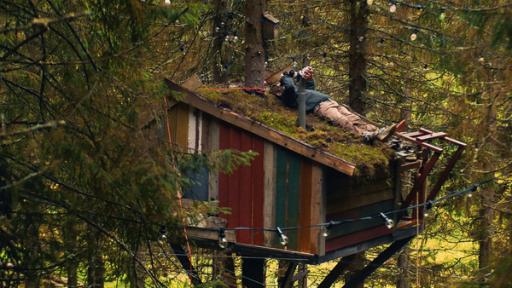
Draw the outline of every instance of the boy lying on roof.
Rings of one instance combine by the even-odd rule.
[[[299,91],[297,85],[299,81],[303,80],[305,101],[306,113],[313,113],[320,117],[328,120],[337,125],[358,135],[362,136],[365,142],[372,142],[375,138],[381,141],[385,141],[393,134],[397,127],[397,123],[380,129],[374,125],[369,123],[358,115],[352,112],[332,99],[327,95],[315,90],[315,84],[313,78],[313,69],[310,65],[297,72],[291,70],[283,74],[280,81],[281,85],[284,89],[280,98],[284,105],[293,108],[299,107],[297,101]]]

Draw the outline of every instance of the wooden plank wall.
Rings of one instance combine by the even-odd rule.
[[[311,253],[318,253],[320,248],[319,229],[310,225],[322,222],[323,216],[321,215],[322,207],[322,172],[320,167],[309,160],[297,154],[276,146],[275,147],[275,168],[276,172],[275,181],[275,225],[282,227],[298,227],[298,229],[289,230],[285,232],[289,239],[288,249]],[[273,245],[277,247],[281,247],[276,236]]]
[[[219,173],[219,188],[218,192],[219,196],[220,206],[231,208],[231,214],[225,216],[228,221],[228,227],[236,227],[240,226],[255,227],[263,227],[264,181],[263,161],[264,153],[264,140],[249,133],[234,127],[228,124],[222,123],[219,128],[219,149],[236,149],[240,151],[247,151],[251,150],[257,152],[258,156],[252,161],[250,166],[241,166],[230,175]],[[263,233],[261,230],[255,231],[237,231],[237,241],[241,243],[263,245],[264,241]]]
[[[178,147],[182,149],[187,149],[188,147],[189,116],[189,112],[190,106],[183,103],[179,103],[174,105],[169,112],[169,121],[170,127],[171,141]]]
[[[219,206],[231,208],[231,214],[223,215],[228,221],[228,227],[274,227],[279,226],[284,227],[295,226],[301,228],[285,231],[290,241],[286,249],[311,253],[324,253],[324,240],[320,235],[321,229],[308,226],[325,221],[325,194],[323,190],[323,166],[239,128],[202,113],[191,107],[180,103],[174,106],[169,115],[172,142],[190,152],[212,151],[220,149],[234,149],[242,151],[254,150],[258,155],[249,166],[241,166],[231,175],[209,171],[205,176],[195,180],[207,181],[207,196],[204,200],[219,200]],[[237,242],[279,248],[283,248],[280,244],[276,232],[249,231],[237,231]]]
[[[204,136],[204,124],[203,113],[196,109],[188,105],[182,103],[178,103],[171,108],[168,115],[169,123],[169,130],[174,148],[180,151],[191,153],[201,153],[205,147]],[[192,185],[184,188],[183,193],[184,198],[204,201],[208,200],[209,188],[209,172],[207,167],[197,167],[197,169],[191,170],[185,170],[181,172],[192,181]]]
[[[299,156],[284,149],[276,146],[276,226],[283,227],[299,226],[299,210],[300,184],[301,159]],[[289,241],[288,248],[294,250],[298,249],[298,230],[290,230],[285,233],[287,234]]]
[[[377,215],[381,212],[389,211],[395,209],[395,192],[393,188],[394,178],[386,171],[382,171],[371,178],[365,178],[348,177],[331,169],[326,169],[325,173],[326,181],[326,221],[357,218]],[[325,244],[327,252],[345,247],[350,243],[362,242],[377,237],[383,233],[392,233],[386,228],[382,219],[378,218],[371,220],[366,220],[343,224],[332,229],[331,230]],[[378,230],[379,233],[373,233]]]
[[[276,167],[275,163],[276,157],[275,146],[271,143],[265,140],[264,149],[264,210],[264,227],[276,227],[276,207],[275,203],[276,197]],[[272,231],[264,231],[265,237],[265,246],[273,247],[277,242],[276,237],[276,233]]]

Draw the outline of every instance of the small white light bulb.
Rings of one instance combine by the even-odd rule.
[[[388,217],[383,213],[381,211],[380,215],[384,220],[385,221],[385,225],[388,229],[392,229],[394,226],[394,221]]]
[[[220,228],[219,232],[218,243],[219,247],[223,249],[227,248],[228,242],[225,235],[225,230],[222,228]]]
[[[288,242],[288,237],[285,235],[280,227],[277,227],[276,229],[279,235],[280,239],[280,244],[283,246],[287,246]]]

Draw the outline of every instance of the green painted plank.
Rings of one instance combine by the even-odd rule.
[[[276,151],[276,225],[282,227],[299,226],[299,205],[300,183],[300,176],[301,160],[300,156],[289,152],[279,147]],[[298,233],[296,229],[286,231],[289,240],[288,249],[297,249],[298,241]]]

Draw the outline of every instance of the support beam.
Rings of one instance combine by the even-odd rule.
[[[355,258],[354,255],[350,255],[341,259],[337,264],[329,273],[319,285],[318,288],[326,288],[331,287],[334,283],[339,277],[346,269],[353,260]]]
[[[193,286],[198,286],[202,284],[199,276],[197,272],[190,261],[190,260],[187,255],[187,254],[182,247],[183,246],[173,243],[169,243],[170,246],[176,256],[183,267],[189,278]]]
[[[364,282],[364,280],[396,253],[398,252],[415,237],[414,236],[406,238],[394,242],[382,252],[364,268],[348,280],[342,288],[349,288],[354,287],[359,284]]]
[[[283,277],[279,279],[279,288],[285,288],[292,287],[292,279],[295,271],[297,267],[297,263],[295,262],[289,262],[287,269]]]
[[[249,288],[258,288],[265,287],[265,259],[261,258],[246,258],[242,257],[242,286]]]

